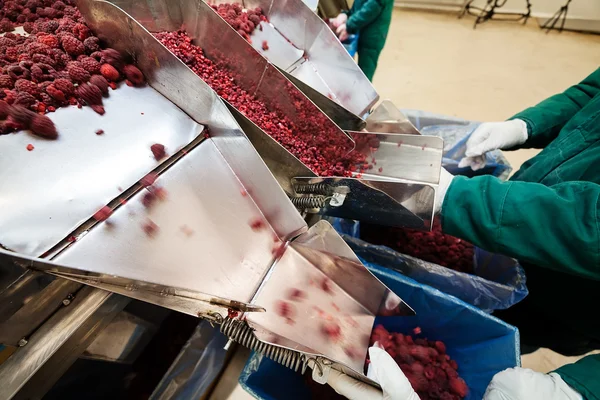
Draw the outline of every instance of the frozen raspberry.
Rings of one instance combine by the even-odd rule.
[[[289,290],[287,298],[292,301],[301,301],[307,298],[306,292],[305,292],[299,289],[294,288]]]
[[[66,6],[65,3],[59,0],[57,1],[55,1],[52,5],[53,8],[57,10],[64,10]]]
[[[294,317],[296,312],[295,308],[291,303],[284,301],[280,300],[276,302],[275,306],[275,310],[277,314],[281,317],[289,319]]]
[[[85,52],[85,47],[81,41],[74,37],[65,35],[61,37],[61,43],[62,47],[66,53],[72,56],[77,56]]]
[[[0,22],[0,32],[10,32],[14,30],[14,25],[10,20],[6,19],[2,19]]]
[[[73,34],[80,40],[83,41],[89,37],[90,35],[90,31],[88,27],[81,23],[77,23],[72,29]]]
[[[69,75],[69,76],[74,82],[79,83],[87,82],[90,78],[91,77],[89,73],[84,69],[80,67],[74,65],[70,65],[72,66],[67,67]]]
[[[53,82],[53,86],[58,90],[62,92],[67,96],[74,94],[75,90],[75,88],[73,84],[68,79],[60,78],[58,79],[57,79]]]
[[[148,237],[154,237],[158,232],[159,228],[154,222],[149,219],[142,225],[143,232],[144,231]]]
[[[56,88],[53,84],[50,84],[46,89],[46,93],[47,93],[53,98],[57,100],[62,102],[66,101],[66,97],[64,93]]]
[[[108,90],[109,85],[106,79],[101,75],[92,75],[89,82],[92,84],[96,85],[101,91],[104,95],[108,95],[109,91]]]
[[[5,119],[8,117],[11,107],[9,104],[4,101],[0,101],[0,119]]]
[[[98,135],[102,135],[104,134],[104,130],[100,129],[99,129],[95,131],[95,134]]]
[[[83,100],[86,104],[90,105],[102,105],[102,93],[100,89],[96,86],[88,83],[85,83],[78,86],[76,90],[77,96]]]
[[[41,63],[36,63],[30,68],[32,79],[37,82],[41,82],[47,80],[53,80],[56,75],[56,70],[51,66],[47,64]]]
[[[269,49],[268,43],[267,41],[263,41],[262,44],[262,50],[265,51]]]
[[[23,27],[24,31],[30,34],[32,33],[34,26],[35,25],[31,22],[25,22],[23,25]]]
[[[14,80],[8,75],[0,75],[0,88],[7,89],[13,89],[14,87]]]
[[[80,61],[83,68],[91,74],[96,74],[100,73],[100,70],[101,64],[94,59],[90,57],[84,56]]]
[[[5,52],[5,58],[9,61],[10,61],[14,62],[18,60],[18,51],[17,47],[13,46],[14,47],[8,47]]]
[[[42,43],[51,48],[58,48],[59,46],[59,42],[58,38],[54,35],[50,34],[38,34],[37,38],[38,42]]]
[[[109,64],[103,64],[100,69],[100,72],[105,79],[115,82],[119,80],[120,75],[116,68]]]
[[[461,378],[455,377],[457,378],[451,378],[448,383],[450,388],[452,392],[463,398],[468,394],[468,388],[464,380]]]
[[[444,343],[440,341],[436,341],[434,344],[437,351],[443,354],[446,352],[446,347]]]
[[[112,209],[107,206],[104,206],[93,215],[94,219],[99,222],[107,220],[112,214]]]
[[[39,95],[39,90],[36,84],[28,80],[24,79],[18,79],[15,83],[15,89],[20,92],[25,92],[30,94],[35,97]]]
[[[56,139],[58,136],[54,123],[46,116],[44,115],[35,114],[31,122],[30,128],[33,133],[39,136],[50,139]]]
[[[105,113],[105,108],[101,105],[91,105],[90,108],[95,112],[100,115],[104,115]]]
[[[27,150],[30,151],[34,150],[34,146],[32,144],[28,144],[26,147]]]
[[[30,71],[24,68],[19,65],[12,65],[7,68],[7,72],[10,77],[15,80],[20,80],[18,79],[22,78],[27,81],[29,80],[31,76]]]
[[[159,161],[166,156],[166,153],[165,146],[161,144],[156,143],[150,146],[150,148],[153,154],[154,158],[158,161]]]
[[[108,48],[102,51],[103,60],[102,63],[107,63],[119,69],[123,66],[123,60],[121,55],[117,50],[110,48]]]
[[[92,53],[100,50],[99,41],[98,37],[90,36],[83,41],[83,43],[88,53]],[[101,60],[96,60],[99,61]]]
[[[17,45],[15,41],[11,39],[6,37],[7,36],[3,36],[1,37],[0,38],[0,48],[5,47],[9,47]]]
[[[34,104],[37,102],[36,98],[34,97],[30,94],[26,92],[18,92],[14,102],[15,105],[20,105],[29,108]]]
[[[338,341],[341,337],[341,330],[340,326],[336,323],[331,321],[326,321],[321,323],[320,330],[324,337],[332,341]]]
[[[136,66],[130,64],[123,66],[123,71],[128,80],[132,82],[134,86],[141,86],[146,82],[142,73]]]
[[[47,65],[51,67],[53,67],[56,65],[56,61],[51,57],[46,55],[40,54],[34,54],[32,58],[32,61],[23,61],[23,62],[19,64],[22,66],[24,65],[22,63],[26,62],[30,62]],[[31,68],[32,64],[29,68]]]

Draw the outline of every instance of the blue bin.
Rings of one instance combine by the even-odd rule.
[[[353,57],[354,57],[357,51],[358,43],[358,39],[359,35],[357,34],[352,34],[343,42],[342,43],[345,48],[352,58]]]
[[[383,324],[390,332],[410,333],[417,325],[421,328],[423,336],[431,340],[443,340],[446,344],[448,354],[459,364],[459,373],[469,387],[468,400],[481,399],[489,383],[494,375],[502,370],[520,365],[519,333],[517,329],[454,297],[425,285],[420,284],[398,273],[376,265],[367,264],[369,269],[392,290],[413,307],[417,315],[413,317],[381,317],[376,320],[375,324]],[[257,398],[268,400],[302,400],[310,398],[310,392],[302,376],[258,354],[252,354],[241,375],[239,381],[242,387]]]

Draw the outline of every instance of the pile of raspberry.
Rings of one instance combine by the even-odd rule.
[[[154,33],[156,37],[225,100],[226,100],[295,156],[319,176],[352,176],[353,171],[362,171],[365,164],[365,156],[360,152],[352,151],[353,145],[325,115],[315,111],[314,105],[310,104],[291,83],[287,82],[288,98],[293,98],[293,104],[278,104],[273,97],[259,92],[251,94],[244,90],[239,82],[243,82],[245,75],[241,72],[235,73],[231,71],[243,71],[250,66],[245,66],[243,60],[236,60],[224,53],[214,57],[220,61],[215,62],[208,58],[200,47],[194,45],[191,38],[183,31]],[[294,123],[286,116],[290,113],[296,113],[298,123]],[[230,65],[237,65],[233,69]]]
[[[260,21],[267,21],[267,17],[263,13],[261,8],[243,10],[239,4],[222,4],[211,6],[219,15],[243,37],[250,42],[250,36],[256,28],[261,30]]]
[[[68,105],[87,105],[100,114],[104,114],[103,96],[107,96],[109,86],[116,90],[116,83],[127,77],[128,85],[137,86],[145,84],[144,77],[138,68],[125,62],[120,53],[114,49],[104,48],[86,25],[82,16],[71,0],[21,0],[13,1],[4,1],[0,12],[1,17],[0,29],[6,31],[22,24],[27,36],[9,32],[0,37],[0,99],[4,103],[0,107],[6,110],[4,120],[0,125],[0,135],[23,129],[30,129],[34,132],[49,138],[55,135],[44,135],[34,129],[33,118],[36,113],[42,115]]]
[[[398,333],[390,333],[381,324],[373,329],[371,336],[371,344],[378,342],[394,359],[408,379],[414,389],[422,400],[436,399],[445,400],[458,400],[464,398],[468,393],[468,388],[464,380],[459,377],[457,364],[446,352],[446,345],[440,341],[431,341],[424,338],[415,339],[411,336]]]
[[[361,238],[370,243],[389,247],[401,253],[443,266],[459,272],[474,273],[474,246],[466,241],[443,233],[441,224],[435,219],[432,231],[428,232],[404,228],[398,228],[367,224],[361,224]]]

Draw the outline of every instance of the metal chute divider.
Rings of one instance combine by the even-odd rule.
[[[365,179],[371,175],[356,174],[350,179],[331,177],[319,178],[286,149],[246,117],[240,110],[234,111],[233,105],[229,104],[234,115],[280,184],[300,209],[317,210],[329,214],[393,225],[429,229],[431,225],[431,217],[441,162],[441,150],[435,155],[440,158],[425,165],[426,169],[421,175],[428,175],[431,179],[421,181],[410,174],[397,176],[384,173],[373,178]],[[175,2],[160,0],[143,2],[128,0],[120,0],[116,3],[151,31],[184,29],[194,39],[194,43],[203,49],[208,57],[228,66],[235,76],[238,84],[246,91],[254,94],[262,101],[281,111],[293,122],[301,124],[307,113],[321,121],[322,133],[342,138],[344,134],[310,99],[306,97],[276,68],[264,58],[208,5],[200,0],[182,0]],[[298,197],[290,182],[295,178],[315,178],[335,181],[337,186],[353,187],[354,193],[345,193],[344,207],[336,207],[340,202],[331,203],[328,197],[310,198]],[[397,147],[397,160],[388,159],[385,163],[415,169],[402,160],[403,154],[409,147]],[[427,154],[440,150],[441,145],[428,147]],[[323,207],[325,202],[333,207]],[[378,210],[372,214],[367,210]],[[356,166],[359,171],[364,166]],[[418,144],[420,150],[424,145]]]
[[[67,107],[51,115],[61,135],[57,141],[40,141],[39,158],[25,160],[17,155],[23,141],[33,139],[25,133],[0,137],[9,157],[0,159],[1,193],[9,195],[0,213],[0,264],[42,272],[218,322],[237,312],[243,312],[258,339],[268,343],[271,336],[281,338],[280,348],[292,343],[295,350],[340,363],[340,369],[350,369],[363,380],[362,365],[368,344],[362,342],[351,360],[344,358],[343,342],[355,343],[355,334],[369,335],[374,317],[380,313],[409,315],[415,313],[359,263],[331,226],[324,221],[307,230],[306,225],[217,95],[138,23],[110,2],[81,0],[77,3],[91,28],[106,43],[133,58],[148,80],[146,88],[119,87],[106,102],[106,115],[96,118],[88,108]],[[276,314],[275,302],[287,296],[285,283],[299,288],[312,279],[312,302],[320,302],[325,295],[335,296],[340,314],[355,318],[361,329],[345,324],[336,335],[347,335],[349,340],[325,347],[316,324],[305,312],[298,315],[295,332]],[[152,172],[153,188],[163,188],[168,197],[150,207],[143,200],[149,189],[143,182]],[[171,155],[157,164],[148,151],[152,142],[165,143]],[[107,133],[101,137],[83,132],[83,128],[101,122]],[[107,221],[93,218],[96,209],[108,205],[113,213]],[[331,304],[323,304],[323,312],[331,312]],[[288,241],[304,231],[297,243]],[[310,332],[305,341],[297,332]],[[37,201],[21,201],[28,197]]]
[[[261,22],[262,30],[255,30],[251,37],[253,47],[266,58],[283,71],[293,76],[320,95],[313,97],[313,92],[304,92],[321,106],[321,101],[339,104],[344,108],[349,119],[358,118],[368,113],[379,97],[375,89],[325,22],[300,0],[206,0],[208,4],[236,3],[248,9],[260,7],[268,19],[269,23]],[[268,42],[268,50],[263,50],[262,45],[263,41]],[[324,111],[329,111],[330,107],[325,107]]]

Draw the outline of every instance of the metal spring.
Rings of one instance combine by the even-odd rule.
[[[310,194],[330,196],[333,194],[333,188],[329,185],[322,182],[321,183],[309,184],[302,184],[296,185],[294,189],[295,189],[296,193],[301,194]]]
[[[254,351],[261,353],[270,359],[291,369],[296,372],[300,370],[303,375],[308,367],[307,357],[303,354],[292,350],[283,348],[262,342],[256,337],[252,328],[244,321],[233,319],[226,317],[221,325],[220,331],[230,339]]]
[[[297,197],[291,198],[291,202],[293,203],[296,208],[300,209],[321,208],[325,206],[328,198],[325,196],[319,195],[321,196],[317,196]]]

